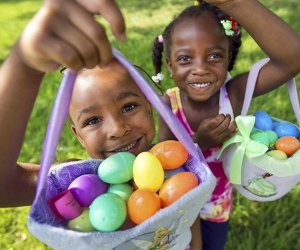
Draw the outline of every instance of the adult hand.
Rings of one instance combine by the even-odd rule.
[[[46,72],[56,70],[61,64],[73,70],[78,70],[82,68],[92,68],[98,65],[107,65],[112,58],[111,46],[104,29],[102,25],[95,20],[95,15],[101,15],[110,23],[112,32],[118,40],[124,41],[125,37],[125,25],[123,16],[119,8],[114,0],[63,0],[46,0],[41,8],[29,23],[22,34],[17,44],[17,48],[23,61],[29,66],[39,71]]]
[[[210,147],[222,144],[230,137],[235,133],[237,128],[235,122],[231,122],[231,116],[229,115],[225,115],[221,114],[214,117],[203,120],[199,126],[197,131],[193,138],[196,143],[198,143],[199,147],[203,150],[205,150]]]

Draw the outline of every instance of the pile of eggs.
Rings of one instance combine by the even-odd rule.
[[[57,218],[68,221],[68,228],[78,231],[85,232],[94,231],[107,232],[114,231],[122,227],[127,228],[141,223],[152,216],[161,209],[170,205],[190,190],[199,185],[198,177],[193,173],[185,171],[182,165],[188,160],[188,153],[181,143],[177,141],[170,140],[159,143],[153,147],[147,152],[143,152],[136,156],[128,152],[120,152],[113,155],[102,161],[98,169],[98,174],[88,174],[80,176],[73,181],[65,191],[54,197],[48,202],[52,210],[55,214]]]
[[[267,154],[270,156],[280,160],[284,160],[293,155],[296,151],[300,149],[300,144],[299,140],[300,132],[298,127],[291,123],[285,121],[273,120],[268,113],[262,111],[254,112],[255,120],[255,124],[253,130],[251,131],[250,138],[255,141],[259,142],[269,147]]]

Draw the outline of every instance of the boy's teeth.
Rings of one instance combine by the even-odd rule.
[[[196,83],[190,84],[193,86],[191,87],[198,88],[204,88],[208,86],[209,85],[210,85],[209,81],[208,83]]]
[[[136,144],[136,141],[123,148],[120,148],[115,151],[117,152],[126,152],[133,148]]]

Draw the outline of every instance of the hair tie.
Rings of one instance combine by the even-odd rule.
[[[194,5],[193,3],[194,6],[199,6],[200,5],[200,1],[196,1],[198,0],[194,1]]]
[[[163,43],[163,36],[161,35],[158,36],[158,41],[159,43]]]
[[[225,31],[225,33],[227,36],[231,36],[231,37],[235,35],[236,33],[237,35],[239,31],[237,23],[233,17],[230,17],[226,20],[221,20],[220,22],[222,25]]]
[[[156,76],[152,76],[151,79],[156,83],[158,83],[164,79],[164,75],[161,73],[157,73],[157,75]]]

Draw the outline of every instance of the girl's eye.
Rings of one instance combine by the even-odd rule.
[[[134,104],[129,104],[125,105],[122,109],[122,112],[125,113],[130,111],[136,108],[138,106]]]
[[[192,59],[190,57],[186,55],[181,55],[183,56],[179,56],[177,59],[177,61],[186,61],[184,62],[189,61]]]
[[[223,58],[223,56],[219,53],[214,53],[209,55],[209,59],[210,59],[214,60]]]
[[[101,120],[101,119],[97,117],[89,119],[88,119],[85,124],[87,126],[89,126],[94,125],[102,121]]]

